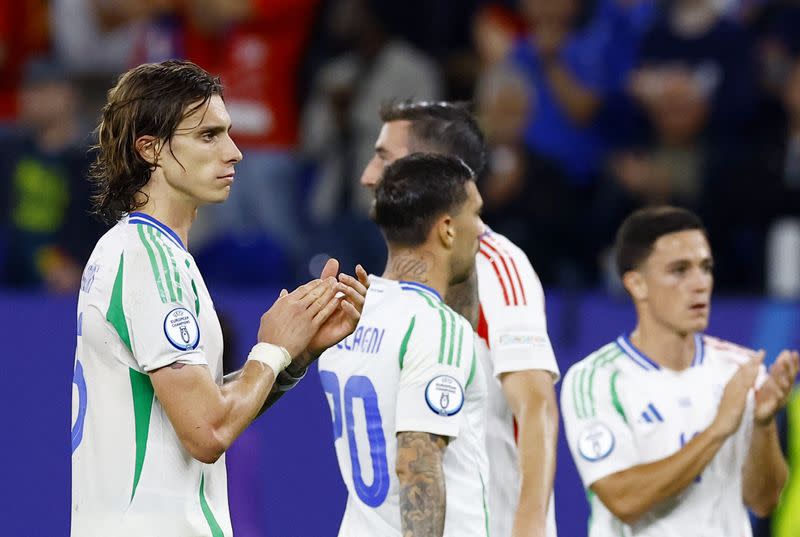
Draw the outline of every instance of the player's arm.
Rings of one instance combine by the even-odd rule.
[[[644,514],[662,502],[677,495],[691,485],[717,453],[727,438],[739,428],[747,399],[748,392],[754,384],[761,358],[753,358],[739,368],[727,385],[719,405],[716,417],[709,427],[697,435],[677,452],[666,458],[655,462],[637,465],[602,478],[592,483],[590,488],[616,517],[628,524],[634,523]]]
[[[156,396],[159,400],[184,447],[193,457],[203,462],[212,463],[218,459],[251,421],[256,417],[264,404],[278,373],[288,364],[291,357],[299,355],[323,323],[339,306],[340,300],[334,296],[340,286],[331,278],[326,280],[315,280],[278,299],[262,317],[258,337],[259,342],[253,350],[247,362],[235,379],[220,386],[215,383],[207,367],[203,365],[186,365],[179,362],[149,372]],[[284,352],[274,346],[284,347],[289,356],[282,356]],[[258,346],[271,343],[272,347]]]
[[[788,468],[781,449],[774,417],[788,403],[798,370],[798,352],[783,351],[772,366],[765,381],[756,393],[756,405],[754,419],[754,425],[747,457],[743,471],[743,501],[756,515],[764,517],[770,514],[777,505],[788,476]]]
[[[498,292],[487,292],[481,297],[487,322],[494,373],[500,382],[507,404],[512,411],[517,424],[517,446],[521,484],[518,502],[514,520],[513,536],[545,536],[549,501],[552,492],[556,461],[559,414],[554,385],[559,375],[559,370],[547,332],[543,289],[528,258],[521,251],[510,253],[513,265],[520,269],[514,272],[519,279],[519,289],[526,293],[526,306],[505,304]],[[483,274],[491,279],[496,276],[492,272]]]
[[[425,432],[398,432],[397,437],[398,445],[396,463],[396,471],[400,486],[400,507],[402,531],[403,537],[442,537],[444,530],[446,503],[445,481],[443,467],[443,457],[448,441],[447,437]]]
[[[558,431],[558,421],[559,417],[552,375],[549,371],[539,370],[527,370],[503,373],[500,378],[503,391],[517,422],[518,428],[517,445],[521,477],[521,487],[517,512],[515,518],[513,536],[524,536],[545,535],[548,506],[554,481]]]

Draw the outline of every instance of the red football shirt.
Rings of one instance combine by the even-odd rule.
[[[225,87],[225,101],[233,122],[232,134],[237,144],[244,148],[294,148],[298,141],[299,107],[297,96],[297,80],[298,70],[313,22],[317,0],[252,0],[255,14],[246,22],[237,24],[221,35],[209,37],[189,25],[185,35],[185,56],[210,72],[220,76]]]
[[[0,0],[0,122],[16,120],[19,87],[20,87],[23,69],[27,60],[34,56],[45,52],[48,44],[48,26],[47,3],[43,0]]]

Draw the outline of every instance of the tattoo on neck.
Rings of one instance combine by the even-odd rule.
[[[387,272],[399,279],[406,279],[423,283],[428,283],[428,272],[433,266],[433,255],[426,252],[421,252],[413,254],[392,257],[387,267]]]

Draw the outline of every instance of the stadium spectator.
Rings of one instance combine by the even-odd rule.
[[[49,35],[47,22],[48,12],[48,3],[44,0],[33,0],[22,2],[15,0],[0,0],[0,127],[12,125],[17,116],[18,94],[25,64],[30,58],[46,53],[49,47]]]
[[[742,163],[731,169],[729,174],[709,177],[708,198],[704,210],[709,220],[709,229],[718,256],[729,268],[718,275],[723,286],[732,289],[763,292],[766,270],[766,238],[771,227],[783,218],[800,218],[800,55],[792,60],[780,86],[780,114],[777,121],[767,116],[762,116],[743,160],[731,154],[726,159]],[[741,211],[736,208],[747,205],[748,211]]]
[[[283,252],[275,258],[296,256],[302,240],[297,209],[299,204],[296,188],[299,177],[298,145],[299,107],[297,86],[299,67],[315,16],[318,0],[268,2],[260,0],[190,0],[186,2],[159,0],[146,7],[129,9],[125,17],[128,24],[142,19],[132,57],[132,63],[161,61],[170,58],[186,58],[219,75],[226,88],[226,101],[233,123],[232,135],[245,156],[237,170],[238,188],[234,190],[228,203],[201,211],[196,224],[195,247],[200,249],[219,239],[229,254],[242,256],[249,242],[266,236],[274,248]],[[108,0],[113,3],[126,4],[125,0]],[[268,264],[272,263],[266,258],[259,261]]]
[[[529,35],[517,42],[509,58],[526,74],[535,90],[535,104],[525,132],[525,141],[530,148],[557,161],[567,173],[577,196],[593,182],[602,164],[606,143],[601,137],[599,120],[606,95],[617,85],[613,79],[615,72],[610,65],[608,45],[611,41],[609,34],[590,23],[591,11],[583,0],[566,0],[558,2],[543,0],[524,0],[520,5],[529,27]]]
[[[500,64],[486,72],[479,81],[475,99],[479,119],[486,138],[489,154],[487,170],[478,182],[484,201],[484,219],[494,231],[507,237],[527,253],[544,285],[573,283],[563,281],[564,273],[560,271],[570,262],[570,248],[565,247],[576,239],[574,225],[576,216],[565,176],[556,163],[526,146],[523,139],[526,118],[534,117],[533,91],[526,78],[511,65]],[[573,273],[578,269],[574,266],[568,272]]]
[[[136,18],[131,14],[124,15],[125,8],[130,9],[138,5],[142,10],[148,2],[119,2],[115,0],[52,0],[50,10],[50,25],[54,51],[58,60],[72,76],[80,75],[91,77],[115,75],[124,70],[131,59],[130,54],[137,29],[134,23],[129,23]]]
[[[51,59],[37,58],[25,64],[19,110],[19,130],[1,137],[0,174],[2,178],[3,233],[6,245],[2,276],[3,283],[19,288],[45,288],[55,292],[72,292],[78,288],[82,268],[103,228],[89,217],[89,185],[86,179],[88,164],[87,130],[78,118],[78,94],[63,69]]]
[[[394,8],[378,0],[346,0],[335,4],[330,21],[334,35],[349,45],[351,49],[322,66],[313,84],[312,93],[303,116],[303,144],[306,154],[316,162],[316,177],[310,196],[310,216],[315,234],[312,244],[322,240],[328,247],[335,248],[333,241],[338,239],[339,247],[332,252],[347,266],[349,261],[360,260],[369,271],[379,271],[384,261],[383,241],[377,233],[373,238],[364,229],[373,230],[374,226],[364,224],[372,202],[370,193],[359,187],[360,172],[372,158],[375,137],[382,124],[375,112],[385,101],[397,98],[437,99],[441,93],[440,73],[431,59],[392,33],[392,15]]]
[[[616,152],[610,161],[608,180],[598,192],[593,211],[597,225],[592,232],[597,234],[597,244],[601,246],[610,242],[616,229],[628,213],[643,206],[669,203],[697,208],[702,194],[706,175],[712,171],[713,161],[709,148],[702,136],[708,117],[710,105],[708,97],[704,95],[684,76],[664,77],[659,81],[662,85],[656,94],[642,104],[652,132],[640,136],[636,144]]]
[[[318,0],[283,0],[277,1],[249,0],[191,0],[185,15],[185,57],[218,74],[225,85],[225,98],[233,124],[232,135],[245,156],[237,169],[237,184],[228,203],[214,208],[209,212],[207,222],[213,222],[213,232],[227,231],[244,238],[263,235],[273,238],[291,256],[297,256],[302,242],[298,212],[300,205],[296,188],[300,172],[298,156],[299,132],[298,70],[313,23]]]
[[[707,97],[710,104],[709,127],[716,135],[731,135],[733,128],[741,126],[749,119],[755,104],[755,58],[749,33],[737,23],[722,16],[714,0],[676,0],[663,8],[642,41],[638,69],[632,78],[631,91],[639,101],[646,104],[659,98],[663,88],[678,84],[687,91]]]

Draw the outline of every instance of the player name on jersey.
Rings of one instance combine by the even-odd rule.
[[[383,338],[387,329],[365,326],[358,326],[354,333],[347,337],[336,345],[337,349],[368,354],[377,354],[380,350]]]

